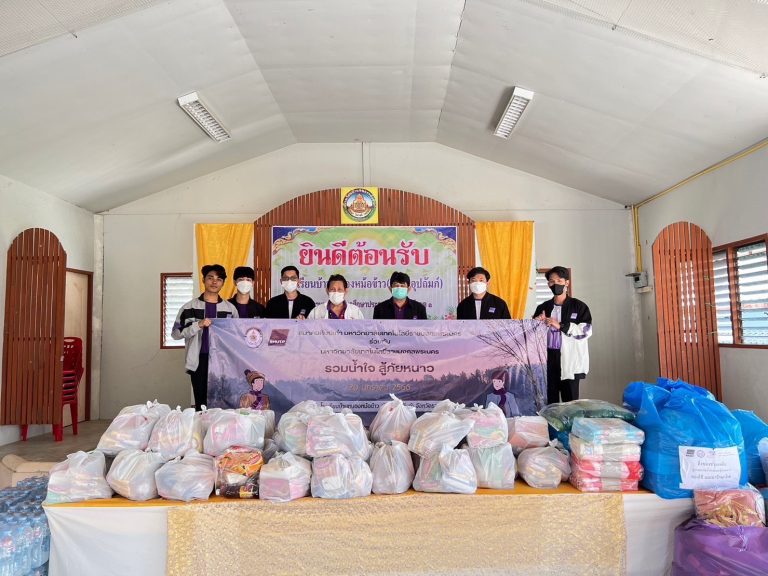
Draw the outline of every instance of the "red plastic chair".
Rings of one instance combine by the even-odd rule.
[[[78,387],[84,371],[82,360],[82,339],[75,337],[65,337],[63,351],[62,392],[62,412],[67,404],[69,405],[71,417],[73,434],[78,435]],[[63,425],[55,425],[53,428],[54,441],[63,441]]]

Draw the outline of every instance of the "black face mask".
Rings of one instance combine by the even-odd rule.
[[[550,286],[550,289],[555,296],[559,296],[563,294],[565,290],[565,285],[559,284],[554,284]]]

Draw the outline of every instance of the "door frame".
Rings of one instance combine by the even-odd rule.
[[[91,372],[92,368],[91,361],[92,340],[93,336],[92,326],[93,310],[93,272],[67,267],[65,272],[70,272],[87,276],[87,308],[86,331],[88,336],[85,348],[85,368],[84,373],[86,394],[85,395],[85,421],[91,420]]]

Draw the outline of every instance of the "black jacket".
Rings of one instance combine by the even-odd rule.
[[[264,318],[266,310],[265,307],[251,298],[247,304],[247,312],[245,316],[240,316],[240,318]],[[234,296],[228,301],[237,308],[236,296]]]
[[[427,320],[427,315],[426,308],[423,303],[407,298],[404,307],[404,319],[408,319]],[[373,319],[395,319],[395,305],[393,299],[391,298],[376,305],[373,312]]]
[[[288,299],[284,293],[270,299],[267,303],[266,310],[266,318],[288,318]],[[313,299],[305,295],[298,293],[297,297],[294,301],[291,318],[295,318],[300,315],[307,317],[312,309],[316,306]]]
[[[480,317],[480,319],[512,319],[506,303],[502,298],[486,292],[482,299]],[[457,319],[462,320],[476,320],[477,318],[474,294],[470,295],[459,303],[457,310]]]
[[[583,323],[592,324],[592,320],[591,313],[588,306],[583,302],[575,298],[567,297],[562,305],[561,314],[561,332],[567,334],[571,323],[581,324]],[[535,318],[544,312],[546,317],[551,317],[554,306],[554,298],[544,302],[537,307],[533,316]]]

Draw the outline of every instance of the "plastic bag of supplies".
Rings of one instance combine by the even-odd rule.
[[[517,462],[519,473],[526,483],[535,488],[557,488],[562,481],[567,480],[571,472],[567,454],[551,446],[546,447],[525,449],[519,456]]]
[[[392,400],[383,404],[379,409],[370,426],[371,441],[376,442],[398,441],[404,443],[409,441],[411,427],[417,418],[414,406],[407,406],[398,398],[394,394],[390,394]]]
[[[160,418],[168,414],[171,410],[168,405],[160,404],[156,401],[143,404],[130,406],[123,408],[110,424],[101,437],[96,449],[108,456],[115,457],[120,451],[132,449],[145,450],[148,445],[153,429]]]
[[[346,499],[367,496],[371,494],[372,484],[372,475],[369,465],[359,457],[349,457],[339,454],[331,455],[314,459],[312,463],[311,492],[313,497],[332,499]]]
[[[340,454],[347,456],[356,456],[367,461],[370,456],[372,447],[367,437],[361,418],[346,409],[343,413],[321,414],[311,415],[307,422],[307,428],[306,451],[308,456],[319,457]]]
[[[630,422],[635,419],[635,414],[629,410],[606,401],[591,399],[580,399],[567,402],[548,404],[538,414],[545,418],[556,431],[570,431],[575,418],[581,417],[590,418],[619,418]]]
[[[470,409],[468,413],[464,416],[464,420],[469,420],[475,423],[467,435],[467,445],[472,448],[488,448],[508,442],[508,431],[507,422],[503,411],[495,404],[491,402],[486,408],[476,406]]]
[[[157,489],[159,496],[168,499],[188,502],[194,500],[207,500],[214,489],[216,472],[213,457],[195,451],[191,451],[181,458],[177,458],[163,465],[155,474]]]
[[[583,461],[592,460],[611,462],[638,462],[641,458],[641,449],[640,445],[634,444],[592,444],[570,433],[569,439],[570,449],[573,456]]]
[[[307,426],[308,421],[311,416],[323,414],[328,415],[333,414],[333,409],[329,407],[321,407],[315,401],[307,400],[293,406],[289,411],[282,415],[278,423],[275,439],[282,450],[301,456],[307,456],[306,448]]]
[[[732,410],[733,415],[740,423],[744,440],[748,469],[748,481],[754,485],[762,485],[766,483],[766,476],[761,461],[759,450],[760,441],[764,440],[768,444],[768,425],[753,412],[744,410]]]
[[[453,412],[443,411],[426,413],[419,417],[411,428],[411,434],[408,445],[410,450],[425,458],[438,454],[443,447],[454,448],[462,441],[473,428],[474,421],[461,418]]]
[[[228,449],[215,459],[217,476],[216,477],[216,494],[229,498],[237,498],[246,499],[258,497],[258,476],[264,462],[262,452],[256,449],[235,446]]]
[[[130,500],[141,501],[157,498],[158,494],[156,485],[155,474],[163,465],[165,461],[159,453],[136,450],[126,450],[117,455],[108,473],[106,479],[112,489],[117,493]]]
[[[392,440],[388,442],[378,442],[375,446],[370,461],[370,466],[372,473],[372,492],[378,494],[399,494],[407,491],[411,486],[415,474],[412,457],[407,445],[396,440]]]
[[[259,499],[280,502],[286,502],[307,496],[310,492],[311,463],[304,458],[288,453],[277,454],[261,468],[259,482]]]
[[[413,482],[413,488],[418,491],[427,492],[452,493],[470,494],[476,492],[477,486],[477,474],[467,451],[462,449],[453,449],[444,445],[440,452],[433,456],[422,458]]]
[[[593,444],[635,444],[640,445],[643,443],[645,436],[642,430],[623,420],[615,418],[585,418],[579,417],[574,419],[571,430],[571,434]]]
[[[158,454],[166,461],[179,457],[191,450],[202,451],[201,422],[193,407],[182,410],[178,407],[158,420],[152,432],[147,449]]]
[[[87,452],[80,451],[69,455],[66,460],[53,466],[49,472],[48,489],[46,503],[76,502],[95,499],[106,499],[112,497],[113,491],[105,479],[105,454],[99,451]]]
[[[749,485],[744,488],[721,490],[694,490],[694,502],[697,518],[710,524],[722,527],[741,526],[765,526],[765,503],[762,495],[754,486]]]
[[[548,424],[545,418],[538,416],[520,416],[507,419],[508,431],[508,441],[512,447],[515,457],[524,449],[534,447],[543,447],[549,445],[549,437]]]
[[[266,419],[258,413],[258,411],[242,413],[232,410],[223,410],[212,418],[204,440],[204,452],[212,456],[219,456],[232,446],[241,446],[261,450],[264,446]]]
[[[513,489],[516,472],[515,458],[511,445],[507,443],[487,448],[472,448],[465,445],[477,475],[477,484],[480,488],[503,489]]]

